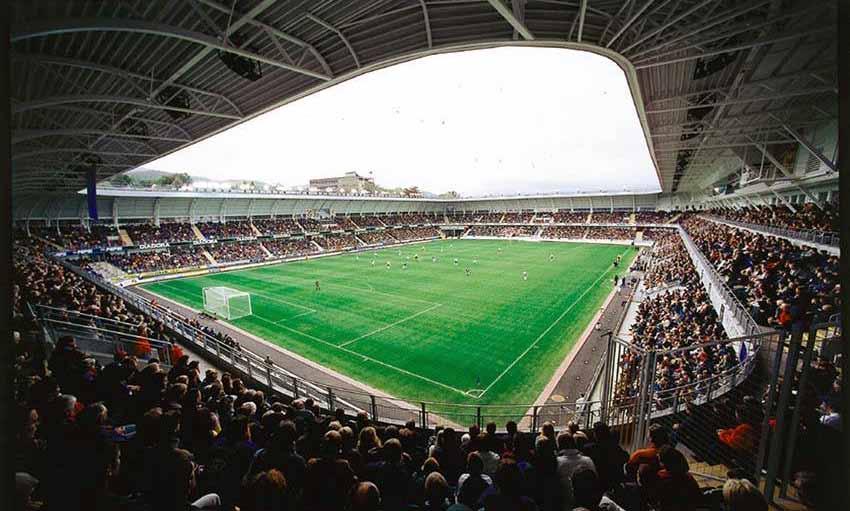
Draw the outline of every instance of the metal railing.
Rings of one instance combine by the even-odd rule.
[[[728,331],[729,319],[733,322],[740,331],[736,332],[745,335],[753,335],[765,330],[766,328],[758,325],[747,310],[727,284],[725,280],[717,271],[714,266],[701,251],[685,229],[679,225],[678,229],[686,248],[703,283],[706,287],[709,296],[716,292],[722,302],[719,307],[714,303],[715,309],[721,321]]]
[[[811,229],[797,229],[759,224],[728,219],[712,215],[699,215],[703,218],[736,226],[767,234],[783,237],[805,242],[835,247],[840,247],[840,233],[833,231],[827,231]]]
[[[210,359],[216,366],[242,376],[248,381],[290,398],[312,398],[320,407],[330,410],[340,407],[353,414],[365,411],[375,421],[398,423],[414,420],[424,429],[443,424],[466,425],[470,423],[484,424],[491,421],[501,424],[508,420],[514,420],[529,430],[535,430],[546,420],[563,429],[570,420],[588,428],[597,420],[604,420],[623,429],[622,438],[633,438],[635,442],[642,442],[645,430],[641,409],[655,417],[678,410],[676,403],[670,403],[669,410],[656,404],[665,400],[653,399],[654,389],[643,388],[641,398],[612,399],[608,402],[599,401],[552,403],[536,406],[527,403],[487,405],[429,402],[403,397],[399,399],[302,377],[241,346],[200,329],[183,316],[128,290],[97,278],[62,260],[57,260],[60,264],[106,291],[122,298],[130,305],[153,319],[160,321],[180,338],[183,345]],[[79,313],[69,313],[49,307],[36,307],[40,317],[47,323],[65,323],[83,331],[106,333],[116,339],[130,339],[134,325],[106,318],[99,318]],[[749,358],[720,375],[711,376],[712,383],[697,381],[691,384],[692,393],[714,398],[728,391],[730,386],[719,381],[742,381],[751,370],[751,360],[758,351],[757,345],[750,340],[752,347]],[[618,353],[609,349],[606,355],[606,378],[614,378],[618,371]],[[631,345],[632,350],[645,354],[651,353]],[[700,389],[707,384],[709,390],[706,395]],[[665,352],[650,352],[657,356],[663,356]],[[680,394],[688,389],[684,388],[675,389]]]

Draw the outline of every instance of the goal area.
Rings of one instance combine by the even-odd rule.
[[[228,320],[232,320],[247,316],[252,314],[251,298],[249,293],[226,287],[204,287],[203,294],[204,310],[217,316]]]

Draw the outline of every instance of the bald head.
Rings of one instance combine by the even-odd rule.
[[[370,482],[359,482],[353,489],[351,495],[351,511],[377,511],[380,506],[380,493],[376,485]]]

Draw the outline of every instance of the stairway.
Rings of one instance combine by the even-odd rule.
[[[627,222],[631,225],[635,225],[636,223],[636,215],[633,211],[629,216],[629,221]]]
[[[265,253],[267,258],[272,258],[274,257],[272,253],[261,243],[259,243],[259,246],[264,253]]]
[[[118,235],[121,241],[123,247],[124,246],[132,246],[134,243],[125,229],[118,229]]]
[[[681,215],[681,213],[677,213],[675,216],[670,219],[667,223],[672,224],[677,222]]]
[[[206,249],[202,249],[201,252],[204,257],[209,261],[209,263],[214,265],[218,263],[217,262],[213,257]]]
[[[262,234],[256,226],[252,222],[249,224],[255,236],[258,236],[256,237],[262,236]]]
[[[592,212],[593,211],[589,212],[587,217],[584,223],[591,223],[592,219]]]
[[[108,262],[102,261],[95,261],[90,263],[91,269],[105,279],[126,278],[127,274],[124,271]]]
[[[323,252],[326,250],[314,240],[311,240],[311,243],[316,247],[319,252]]]
[[[643,231],[641,230],[642,231],[637,231],[634,239],[635,239],[636,242],[642,241],[643,239]]]
[[[193,222],[191,226],[193,232],[198,240],[205,240],[205,238],[201,232],[198,228]]]

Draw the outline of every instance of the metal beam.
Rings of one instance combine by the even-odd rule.
[[[522,22],[515,17],[511,9],[506,6],[501,0],[488,0],[491,6],[526,40],[534,40],[535,36],[531,32]]]
[[[828,167],[831,172],[838,172],[838,170],[833,162],[822,153],[798,132],[785,123],[783,123],[782,127],[786,131],[802,146],[825,165]],[[783,122],[775,115],[771,114],[771,117],[780,122]]]
[[[711,3],[717,2],[719,0],[704,0],[704,1],[695,5],[681,14],[665,23],[656,29],[643,36],[618,53],[624,54],[649,39],[661,33],[671,27],[677,24],[683,19]]]
[[[652,58],[635,63],[635,69],[644,69],[672,64],[739,51],[777,43],[823,33],[828,32],[833,32],[835,28],[829,27],[825,27],[767,39],[758,40],[748,43],[717,50],[698,53],[688,56],[653,62],[647,62]],[[677,53],[685,49],[676,49]]]
[[[759,3],[749,5],[740,10],[731,12],[725,16],[718,17],[706,23],[693,27],[685,27],[680,36],[666,40],[653,47],[635,52],[630,58],[634,61],[639,57],[662,49],[686,39],[715,26],[724,24],[751,11],[759,8],[773,1],[774,0],[765,0]]]
[[[188,143],[192,141],[191,139],[186,139],[153,135],[138,135],[121,132],[93,129],[87,129],[69,128],[67,129],[46,129],[24,130],[14,130],[13,135],[11,140],[13,144],[45,137],[56,136],[98,135],[103,135],[109,137],[128,138],[135,139],[164,141],[169,142]]]
[[[426,5],[425,0],[419,0],[423,13],[423,17],[426,31],[427,43],[429,48],[433,48],[433,43],[432,36],[431,27],[428,10]]]
[[[329,76],[263,56],[252,52],[226,45],[211,36],[177,27],[151,21],[114,18],[71,18],[29,23],[15,27],[11,37],[12,43],[34,38],[46,37],[51,35],[86,32],[125,32],[152,35],[177,39],[204,46],[207,53],[216,50],[234,54],[249,59],[322,80],[331,80]],[[159,88],[166,86],[176,79],[176,73]],[[262,4],[273,4],[273,0],[268,0]],[[232,25],[228,32],[235,30]]]
[[[815,16],[817,11],[821,10],[825,5],[808,6],[798,10],[781,13],[757,24],[746,21],[718,29],[709,37],[693,41],[685,41],[684,45],[675,45],[695,35],[715,26],[721,25],[755,9],[774,4],[776,0],[767,0],[759,4],[753,4],[741,10],[707,23],[681,28],[683,35],[664,42],[654,47],[634,53],[630,58],[635,63],[644,63],[638,57],[672,46],[672,48],[645,58],[647,60],[680,53],[685,50],[694,49],[702,50],[713,43],[723,41],[736,35],[761,31],[762,36],[766,35],[762,30],[771,28],[780,20],[808,16]]]
[[[73,148],[45,148],[27,152],[13,154],[12,160],[17,160],[33,156],[38,156],[43,154],[66,153],[79,153],[91,151],[89,148],[84,148],[77,147]],[[124,156],[150,158],[159,156],[159,154],[123,152],[116,152],[96,151],[97,155],[114,156]]]
[[[359,59],[353,47],[345,35],[341,31],[331,24],[319,18],[312,14],[308,13],[304,16],[308,19],[334,33],[339,37],[347,48],[353,59],[357,68],[361,67]]]
[[[82,103],[112,103],[127,104],[145,108],[150,108],[182,112],[192,114],[234,120],[238,120],[242,117],[235,115],[185,108],[159,104],[150,102],[146,100],[137,98],[105,95],[78,95],[74,96],[58,96],[43,98],[26,102],[17,102],[12,107],[12,112],[15,114],[31,110],[38,109],[67,104]]]
[[[577,37],[577,41],[582,42],[584,24],[587,5],[588,0],[581,0],[579,11],[579,16]]]
[[[279,38],[304,48],[312,54],[322,67],[326,74],[333,77],[333,73],[330,67],[324,58],[314,46],[299,38],[293,36],[274,27],[259,21],[253,17],[246,20],[245,23],[266,30],[270,33]],[[219,3],[212,0],[196,0],[197,2],[229,15],[232,11],[231,7]],[[237,25],[241,20],[245,20],[246,16],[239,14],[239,19],[230,26]]]
[[[757,142],[751,138],[750,139],[753,144],[780,172],[791,180],[791,184],[800,191],[820,209],[823,209],[820,201],[807,190],[797,182],[797,177],[791,172],[768,151],[766,145]]]
[[[656,0],[647,0],[643,5],[615,34],[609,42],[604,46],[609,49],[613,43],[647,10],[654,2]]]
[[[60,66],[91,70],[113,75],[121,78],[145,97],[150,97],[149,91],[140,85],[141,83],[152,82],[151,77],[111,66],[83,60],[44,54],[26,54],[18,52],[11,52],[12,60],[28,61]],[[220,99],[228,104],[241,117],[243,114],[237,105],[225,95],[218,93],[178,83],[173,83],[174,86],[198,94]]]
[[[512,11],[515,17],[524,25],[525,23],[525,0],[510,0]],[[518,40],[519,36],[518,32],[514,29],[512,36],[512,40]]]
[[[772,187],[766,188],[774,195],[778,198],[780,202],[784,204],[792,213],[796,214],[797,212],[796,208],[782,195],[776,192]]]
[[[699,146],[701,145],[684,146],[669,148],[662,147],[656,148],[656,152],[676,152],[686,150],[709,149],[725,149],[749,147],[753,143],[731,143],[729,144],[707,145]],[[793,142],[793,139],[782,139],[778,140],[772,140],[763,142],[764,144],[769,145],[785,144]]]
[[[761,79],[748,81],[740,84],[737,90],[752,87],[764,87],[775,82],[781,82],[785,80],[806,77],[818,72],[835,71],[836,66],[833,64],[810,69],[781,74]],[[706,94],[725,92],[729,91],[728,87],[712,87],[714,88],[703,89],[675,95],[651,98],[647,103],[651,105],[662,102],[684,100]],[[837,84],[829,81],[825,83],[821,81],[822,85],[834,86],[834,92],[838,94]]]
[[[646,110],[646,114],[658,114],[682,111],[699,108],[736,105],[741,104],[749,104],[754,102],[779,100],[799,96],[811,95],[834,92],[834,87],[812,87],[805,89],[769,95],[748,97],[719,101],[711,103],[688,105],[686,106]]]

